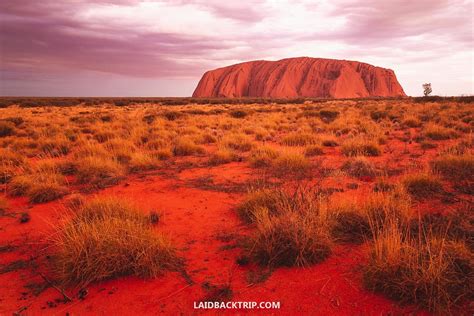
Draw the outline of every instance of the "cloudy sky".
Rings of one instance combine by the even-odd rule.
[[[474,94],[473,62],[474,52],[473,25],[473,6],[471,0],[386,0],[271,1],[191,0],[149,1],[136,0],[1,0],[0,5],[0,95],[64,96],[190,96],[204,71],[239,62],[258,59],[277,60],[282,58],[304,56],[356,60],[393,69],[408,95],[422,95],[421,83],[432,82],[433,94],[442,95]]]

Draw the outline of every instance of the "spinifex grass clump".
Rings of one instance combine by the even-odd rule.
[[[348,243],[353,243],[358,244],[363,242],[371,237],[371,234],[368,215],[364,208],[360,205],[352,201],[342,199],[339,197],[331,198],[328,203],[328,210],[335,218],[331,233],[334,239],[339,242]]]
[[[60,198],[67,194],[69,191],[66,185],[66,180],[56,167],[52,168],[46,168],[42,169],[38,167],[24,174],[13,177],[8,185],[8,193],[13,196],[28,196],[31,203],[43,203],[55,200]]]
[[[270,215],[277,215],[278,210],[277,205],[278,201],[283,199],[281,196],[284,192],[280,190],[276,190],[268,188],[263,189],[254,189],[249,192],[241,203],[237,209],[239,215],[245,222],[250,223],[254,223],[260,215],[262,209],[266,209]]]
[[[359,138],[355,138],[353,139],[349,139],[344,142],[341,149],[342,153],[347,156],[356,156],[360,155],[365,156],[377,156],[381,155],[381,151],[380,147],[376,141],[367,139]]]
[[[364,270],[364,283],[367,288],[384,294],[403,303],[413,303],[437,312],[449,312],[451,308],[473,299],[472,286],[473,282],[472,255],[463,242],[448,240],[442,236],[435,235],[428,231],[416,238],[410,236],[409,231],[396,223],[392,222],[381,229],[375,230],[375,235],[369,261]]]
[[[417,198],[427,198],[432,196],[443,192],[443,187],[442,183],[435,175],[427,173],[421,173],[419,174],[412,174],[408,175],[403,179],[403,183],[407,191],[412,195]]]
[[[384,227],[389,222],[394,221],[401,225],[407,225],[413,217],[410,198],[406,192],[400,187],[395,187],[389,192],[374,192],[370,193],[365,197],[363,202],[347,199],[341,199],[341,197],[334,196],[329,199],[327,205],[329,214],[335,218],[332,225],[332,233],[333,237],[336,241],[354,243],[360,243],[373,238],[373,230]]]
[[[78,159],[77,162],[77,179],[79,183],[93,185],[100,188],[115,184],[116,184],[124,177],[125,171],[123,167],[116,160],[96,155],[98,156],[90,156]]]
[[[455,131],[449,128],[446,128],[440,125],[432,124],[427,124],[424,128],[424,135],[429,138],[433,140],[445,140],[449,139],[456,138],[459,136]]]
[[[188,156],[193,155],[200,154],[204,153],[204,148],[198,145],[190,138],[184,137],[178,138],[175,142],[173,149],[173,154],[176,156]]]
[[[174,247],[163,235],[153,230],[150,218],[126,201],[110,197],[94,199],[80,208],[72,218],[65,220],[48,240],[54,252],[52,257],[53,271],[61,282],[66,285],[85,286],[93,282],[125,275],[134,275],[142,277],[155,277],[165,270],[177,268],[179,263]]]
[[[238,155],[232,149],[224,147],[221,147],[212,154],[209,159],[209,164],[212,165],[217,165],[229,163],[235,161],[239,159]]]
[[[376,192],[369,194],[363,204],[363,211],[366,215],[369,221],[373,236],[374,234],[374,230],[380,229],[393,222],[397,223],[401,226],[406,226],[414,216],[411,197],[402,186],[398,186],[389,192]]]
[[[315,144],[317,141],[314,135],[306,133],[294,133],[286,135],[281,142],[283,145],[292,146],[303,146]]]
[[[305,155],[297,151],[286,150],[280,153],[278,157],[272,161],[271,166],[272,171],[274,172],[276,176],[283,177],[296,178],[300,179],[311,176],[311,163]]]
[[[474,154],[464,153],[466,154],[457,155],[449,154],[440,156],[434,159],[431,163],[431,167],[435,172],[439,172],[442,176],[450,180],[455,181],[461,181],[470,180],[474,179]]]
[[[278,151],[273,148],[269,146],[262,145],[254,149],[251,153],[249,157],[249,161],[251,166],[255,168],[267,167],[271,166],[273,162],[280,154]]]
[[[348,173],[350,176],[358,178],[365,177],[373,177],[378,174],[378,170],[372,162],[366,158],[362,156],[355,157],[351,157],[342,165],[341,170]]]
[[[267,189],[259,191],[250,192],[248,199],[241,204],[239,211],[242,217],[255,224],[255,233],[248,239],[248,248],[249,256],[259,263],[273,267],[282,266],[304,266],[323,261],[330,255],[332,243],[330,235],[331,219],[325,208],[321,207],[319,198],[314,190],[302,188],[298,188],[293,191]]]

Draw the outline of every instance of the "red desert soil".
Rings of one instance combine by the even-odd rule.
[[[96,284],[88,288],[88,296],[82,301],[75,297],[77,290],[66,291],[74,300],[69,303],[61,302],[62,295],[50,286],[36,297],[32,292],[45,283],[33,268],[18,269],[12,272],[0,274],[0,315],[9,315],[26,307],[25,314],[83,315],[87,314],[102,315],[165,314],[222,313],[218,311],[193,310],[193,302],[202,300],[210,294],[207,285],[230,285],[233,292],[232,301],[281,301],[281,309],[269,311],[288,315],[303,314],[338,315],[376,315],[397,314],[414,311],[413,308],[401,308],[393,302],[378,295],[367,292],[361,286],[359,266],[366,258],[365,246],[338,246],[332,256],[324,262],[307,268],[279,268],[264,281],[256,284],[248,279],[249,273],[259,273],[255,266],[239,267],[235,262],[241,251],[236,245],[238,238],[247,234],[249,229],[239,221],[233,208],[242,197],[242,192],[221,189],[236,187],[249,179],[253,171],[237,163],[232,163],[218,167],[198,169],[185,169],[172,175],[152,173],[131,177],[118,185],[97,193],[103,195],[116,195],[132,199],[138,203],[144,211],[156,210],[163,213],[163,219],[156,228],[167,233],[177,245],[180,253],[186,260],[186,270],[189,275],[188,280],[179,273],[167,272],[158,278],[144,280],[134,277],[124,277]],[[64,210],[61,201],[29,206],[25,198],[11,199],[10,212],[21,212],[28,208],[32,218],[28,223],[18,224],[18,218],[0,216],[0,245],[12,244],[18,248],[1,254],[0,266],[35,254],[36,241],[49,231]],[[236,310],[224,312],[232,315]],[[241,312],[255,313],[255,310]],[[48,272],[40,268],[44,274]]]
[[[277,61],[250,61],[209,71],[204,74],[194,92],[192,97],[267,97],[280,98],[315,97],[351,98],[377,96],[382,97],[392,97],[405,96],[403,89],[399,83],[393,70],[373,66],[369,64],[353,61],[317,58],[302,57],[284,59]]]

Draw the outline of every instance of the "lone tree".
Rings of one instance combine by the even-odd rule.
[[[424,90],[424,96],[427,96],[432,92],[431,83],[426,83],[422,85]]]

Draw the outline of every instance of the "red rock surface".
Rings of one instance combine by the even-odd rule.
[[[374,66],[356,61],[301,57],[284,59],[277,61],[251,61],[212,70],[204,74],[194,92],[192,97],[262,97],[285,98],[308,97],[353,98],[362,97],[385,97],[406,96],[397,79],[393,70]]]

